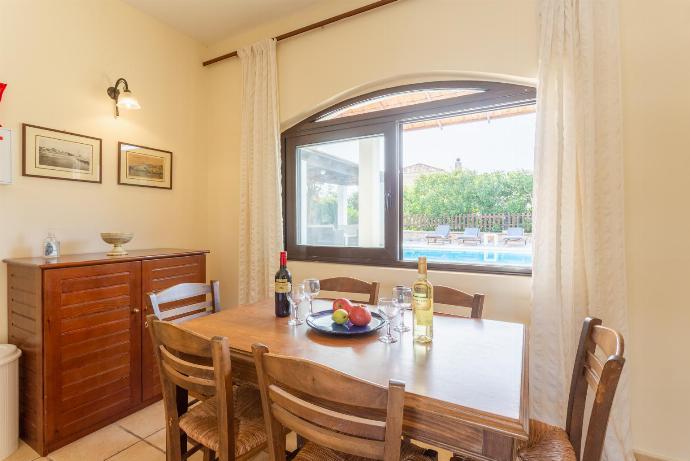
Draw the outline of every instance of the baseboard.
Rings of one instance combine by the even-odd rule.
[[[636,461],[681,461],[668,458],[661,457],[657,455],[653,455],[651,454],[638,451],[635,451],[635,455]]]

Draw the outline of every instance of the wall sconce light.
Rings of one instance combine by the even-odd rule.
[[[141,107],[137,100],[129,89],[127,81],[123,78],[119,78],[116,82],[114,86],[108,88],[107,91],[108,96],[115,101],[115,117],[119,117],[119,108],[121,107],[133,110],[139,110]],[[122,92],[118,88],[121,83],[123,86]]]

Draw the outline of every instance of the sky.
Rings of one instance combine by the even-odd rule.
[[[455,159],[459,157],[464,168],[483,172],[520,170],[518,169],[533,170],[535,122],[536,114],[530,113],[517,116],[494,119],[489,122],[480,121],[436,128],[405,131],[403,135],[403,166],[422,163],[449,171],[454,168]]]

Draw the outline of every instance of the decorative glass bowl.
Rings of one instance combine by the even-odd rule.
[[[100,234],[103,241],[109,244],[113,245],[112,250],[106,255],[111,256],[123,256],[128,254],[126,250],[122,246],[130,241],[131,241],[134,235],[133,233],[121,232],[109,232],[105,233]]]

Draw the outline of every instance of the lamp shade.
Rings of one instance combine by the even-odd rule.
[[[131,91],[127,90],[123,90],[119,96],[117,102],[117,106],[121,108],[125,108],[133,110],[136,110],[141,108],[140,104],[134,96]]]

